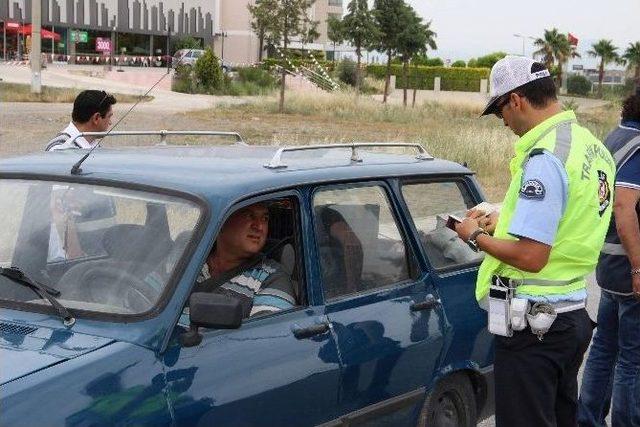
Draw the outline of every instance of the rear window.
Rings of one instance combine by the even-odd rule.
[[[0,230],[0,267],[18,267],[31,278],[60,292],[58,299],[65,307],[115,314],[138,314],[148,311],[157,303],[193,235],[202,214],[200,207],[193,202],[178,197],[133,190],[92,185],[23,180],[0,180],[0,219],[4,225]],[[0,300],[39,304],[50,304],[30,289],[13,282],[9,278],[0,276]]]

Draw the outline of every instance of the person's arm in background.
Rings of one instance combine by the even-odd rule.
[[[636,189],[621,187],[616,187],[615,194],[614,212],[616,224],[617,232],[629,260],[632,269],[640,269],[640,226],[637,213],[636,208],[640,200],[640,189]],[[632,277],[633,290],[636,295],[640,295],[640,274],[633,274]]]
[[[640,153],[636,152],[619,170],[616,177],[616,182],[614,202],[614,214],[617,232],[629,260],[632,269],[636,269],[640,268],[640,228],[638,220],[638,214],[636,209],[640,200]],[[637,297],[640,298],[640,275],[634,274],[632,278],[633,290]]]

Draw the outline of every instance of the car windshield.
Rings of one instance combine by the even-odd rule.
[[[158,302],[189,242],[201,216],[201,208],[195,203],[178,197],[134,190],[94,185],[27,180],[1,179],[0,184],[0,222],[4,225],[0,230],[0,267],[17,267],[30,278],[60,292],[58,299],[67,309],[80,309],[115,314],[138,314],[148,311]],[[26,287],[18,286],[6,277],[0,276],[0,300],[47,305],[48,302]]]

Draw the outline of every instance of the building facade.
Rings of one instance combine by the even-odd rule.
[[[96,38],[112,38],[115,52],[133,55],[167,55],[168,40],[188,36],[202,40],[205,46],[213,46],[215,53],[229,63],[252,63],[258,61],[259,40],[250,28],[251,17],[247,7],[253,0],[40,0],[42,4],[42,24],[44,28],[60,36],[60,40],[42,41],[43,51],[56,54],[75,55],[99,54],[96,50]],[[305,45],[305,49],[329,50],[326,19],[331,15],[342,16],[342,0],[317,0],[310,12],[312,17],[319,22],[320,38],[314,43]],[[0,0],[0,21],[6,34],[7,26],[30,24],[32,0]],[[3,41],[4,47],[13,43],[18,51],[25,48],[24,35],[16,33],[14,41],[9,31],[9,38],[5,35]],[[83,33],[80,39],[78,32]]]

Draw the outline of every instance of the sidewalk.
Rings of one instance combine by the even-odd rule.
[[[68,65],[60,66],[53,64],[42,70],[42,84],[46,86],[81,89],[97,89],[117,93],[137,95],[142,95],[157,82],[161,82],[149,93],[155,98],[150,102],[141,103],[138,108],[147,111],[178,112],[192,110],[208,109],[222,103],[226,104],[235,103],[241,104],[248,102],[249,98],[186,94],[170,91],[171,75],[166,75],[166,68],[145,68],[123,67],[124,72],[111,71],[106,73],[102,67],[92,66],[76,66]],[[29,67],[0,64],[0,77],[4,82],[31,84],[31,73]]]

